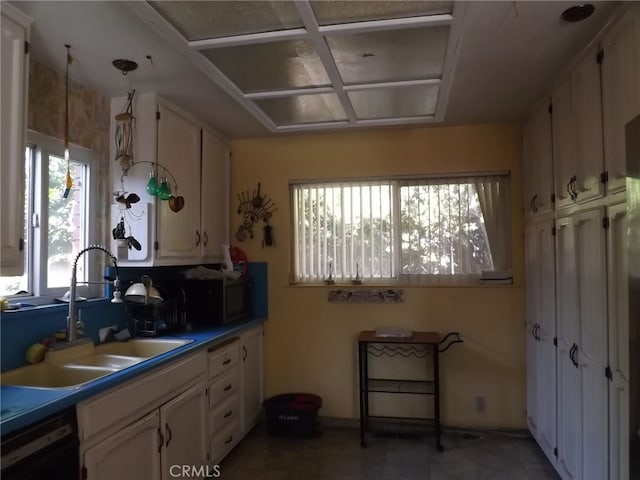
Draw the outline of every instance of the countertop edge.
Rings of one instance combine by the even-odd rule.
[[[4,415],[7,404],[16,403],[25,396],[42,397],[40,401],[35,401],[33,406],[19,411],[15,414],[8,416],[0,421],[0,436],[5,436],[75,405],[81,401],[123,384],[135,378],[162,367],[180,358],[204,348],[208,348],[252,327],[265,322],[267,318],[255,318],[223,327],[215,327],[188,332],[182,332],[158,338],[176,338],[195,339],[191,343],[122,370],[79,386],[66,388],[43,388],[8,386],[3,385],[0,389],[0,406]]]

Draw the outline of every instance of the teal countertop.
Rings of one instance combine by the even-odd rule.
[[[264,322],[266,319],[254,319],[238,322],[228,326],[194,330],[189,332],[181,332],[170,337],[190,339],[195,341],[176,349],[114,373],[77,386],[58,388],[46,388],[7,386],[3,385],[0,389],[0,434],[4,436],[72,406],[85,399],[89,398],[164,365],[168,364],[183,356],[213,345],[233,336],[250,327]]]

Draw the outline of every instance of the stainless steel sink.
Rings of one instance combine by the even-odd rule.
[[[193,342],[191,339],[133,339],[126,342],[115,342],[95,346],[90,342],[59,350],[47,351],[44,361],[38,364],[22,367],[2,373],[0,377],[0,384],[9,385],[48,388],[60,388],[78,386],[135,365]]]

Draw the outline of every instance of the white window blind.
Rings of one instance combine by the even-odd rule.
[[[322,282],[331,276],[337,283],[347,282],[357,277],[366,282],[401,283],[456,283],[477,282],[482,270],[508,270],[510,266],[508,175],[435,178],[379,179],[370,181],[311,183],[292,183],[293,239],[293,276],[296,283]]]

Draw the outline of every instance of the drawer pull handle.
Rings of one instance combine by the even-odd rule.
[[[226,418],[230,417],[233,413],[232,409],[231,411],[230,409],[224,416],[224,418]]]
[[[231,360],[232,359],[228,358],[222,362],[222,365],[227,365],[232,362],[231,361]]]
[[[223,391],[225,391],[225,392],[230,390],[232,388],[232,384],[228,384],[228,385],[224,387]]]
[[[229,435],[231,436],[225,441],[225,444],[228,444],[232,442],[233,440],[233,435]]]
[[[172,432],[168,424],[169,423],[165,423],[165,427],[167,431],[168,435],[165,446],[168,447],[170,442],[172,438]]]

